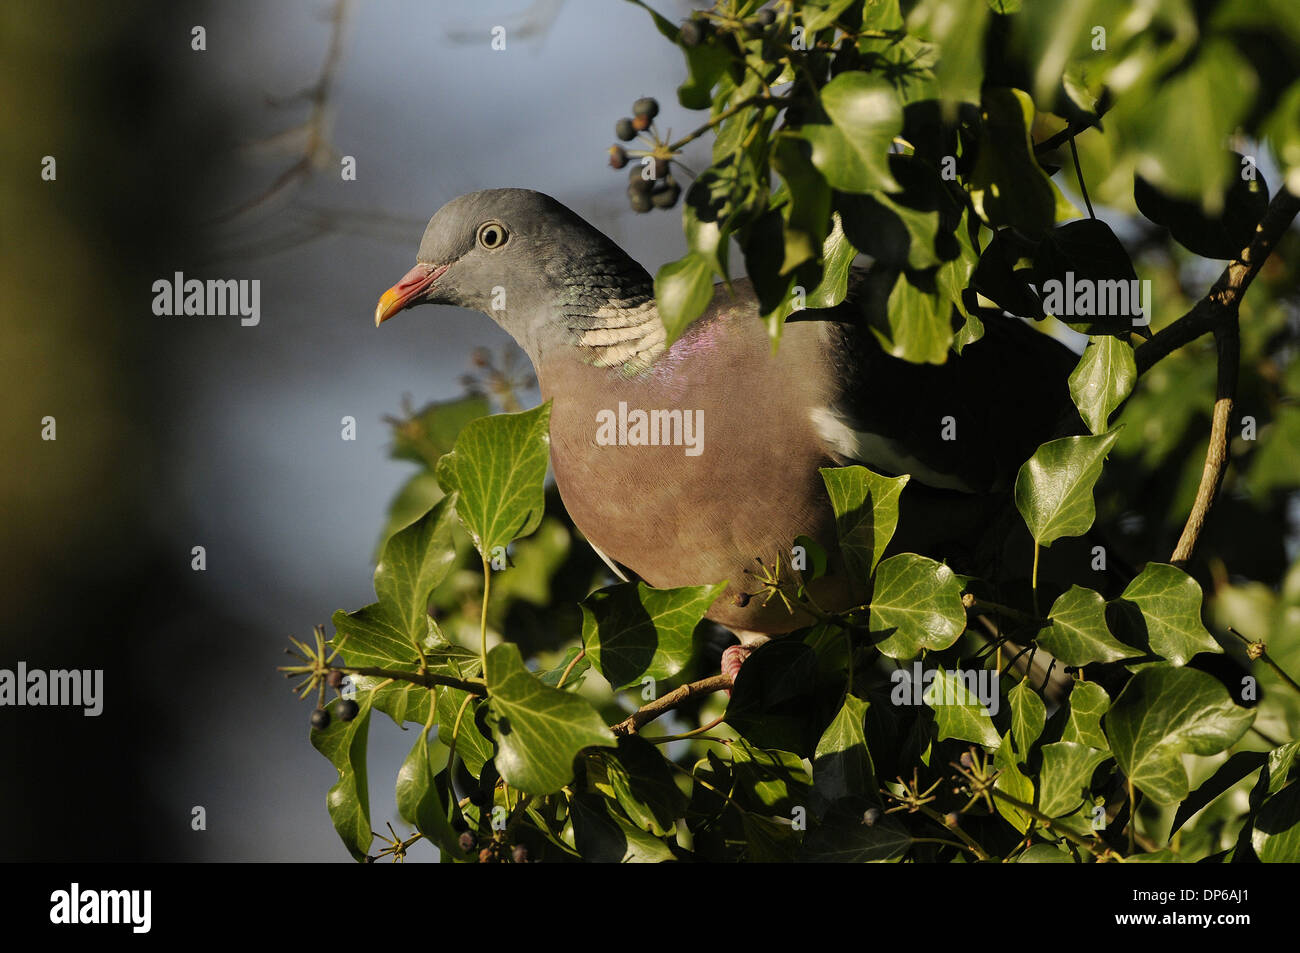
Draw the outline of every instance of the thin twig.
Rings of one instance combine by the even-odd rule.
[[[666,713],[692,697],[730,689],[733,683],[731,678],[723,673],[683,685],[635,711],[623,721],[610,727],[614,734],[620,736],[636,734],[644,725]]]

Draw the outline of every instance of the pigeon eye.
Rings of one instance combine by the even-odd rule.
[[[498,248],[506,242],[508,236],[504,226],[496,222],[486,222],[479,227],[477,238],[479,244],[486,249],[492,250]]]

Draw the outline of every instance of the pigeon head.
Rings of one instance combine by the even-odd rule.
[[[493,189],[466,194],[450,201],[432,216],[419,247],[416,266],[382,296],[375,311],[376,326],[406,308],[428,303],[450,305],[484,312],[510,333],[537,365],[541,357],[562,347],[576,347],[588,362],[606,365],[622,362],[627,347],[611,352],[609,343],[635,344],[633,329],[645,324],[645,339],[653,337],[654,326],[662,327],[653,306],[653,283],[648,273],[609,238],[552,197],[525,189]],[[607,329],[622,329],[613,343]]]

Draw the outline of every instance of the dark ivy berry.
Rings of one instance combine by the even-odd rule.
[[[317,708],[311,713],[311,724],[314,729],[323,730],[329,726],[330,722],[330,715],[325,709]]]
[[[633,118],[632,121],[634,129],[638,131],[644,131],[650,127],[651,119],[647,116],[641,115]]]
[[[623,141],[629,141],[635,138],[636,132],[632,118],[624,117],[617,121],[615,127],[615,133],[617,138]]]
[[[642,97],[635,101],[633,105],[633,115],[636,117],[643,117],[652,120],[656,117],[659,111],[659,105],[656,99],[652,97]]]
[[[343,699],[336,704],[336,714],[339,719],[344,722],[350,722],[355,718],[359,711],[359,707],[356,702],[350,699]]]
[[[474,850],[477,845],[477,839],[474,833],[470,831],[466,831],[460,835],[458,842],[460,847],[464,852],[468,853]]]
[[[652,189],[654,184],[653,180],[646,179],[642,173],[644,168],[639,162],[630,170],[628,178],[628,187],[629,195],[634,191],[644,194],[648,196]]]
[[[343,683],[344,675],[342,671],[336,669],[330,671],[326,678],[327,685],[333,689],[339,689]]]
[[[629,186],[628,191],[628,196],[630,205],[633,210],[638,213],[645,213],[650,211],[652,207],[652,200],[649,193]]]
[[[512,859],[514,863],[527,863],[529,859],[528,849],[526,845],[520,844],[514,846],[512,853]]]
[[[880,810],[876,808],[870,808],[864,812],[862,819],[862,823],[867,826],[874,826],[880,818],[881,814]]]
[[[756,16],[758,23],[764,27],[769,27],[776,21],[776,13],[771,8],[760,10]]]
[[[609,152],[609,163],[612,168],[617,169],[623,168],[628,163],[628,156],[625,150],[621,146],[615,145],[610,147]]]
[[[653,192],[651,196],[652,204],[656,207],[662,209],[671,209],[677,202],[681,192],[680,186],[673,182],[666,188]]]
[[[683,46],[690,47],[698,46],[704,38],[704,31],[700,22],[696,20],[692,19],[684,21],[681,25],[679,33],[679,39]]]

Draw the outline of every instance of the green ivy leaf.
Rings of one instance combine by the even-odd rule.
[[[397,775],[396,782],[396,805],[401,818],[411,824],[437,846],[445,859],[461,855],[457,836],[448,819],[447,810],[434,779],[437,771],[432,764],[429,751],[430,743],[422,730]]]
[[[831,26],[850,6],[854,5],[855,0],[807,0],[800,14],[806,33],[811,34]]]
[[[981,87],[984,81],[984,43],[989,13],[987,4],[952,0],[923,0],[910,12],[907,22],[908,32],[936,44],[942,53],[934,72],[944,101],[979,102]]]
[[[1300,861],[1300,783],[1292,783],[1268,799],[1256,814],[1251,835],[1251,844],[1260,860],[1265,863],[1292,863]]]
[[[440,500],[421,518],[389,539],[374,573],[374,588],[381,602],[387,604],[389,617],[405,629],[409,646],[417,648],[427,633],[428,605],[430,594],[446,577],[457,557],[451,536],[456,512],[456,496],[454,492]]]
[[[1016,858],[1016,863],[1075,863],[1074,858],[1067,852],[1050,844],[1039,843],[1031,846]]]
[[[1110,707],[1110,699],[1104,689],[1092,682],[1076,681],[1068,697],[1069,717],[1063,730],[1061,740],[1080,744],[1101,750],[1109,750],[1109,743],[1101,726],[1101,718]]]
[[[922,649],[939,650],[947,648],[955,642],[965,628],[965,610],[961,598],[962,582],[948,566],[917,554],[903,553],[882,561],[877,568],[871,602],[869,627],[872,632],[886,634],[876,647],[886,656],[897,659],[909,659],[918,655]]]
[[[1202,591],[1195,579],[1176,567],[1164,563],[1150,562],[1128,585],[1117,602],[1136,606],[1137,613],[1129,611],[1124,618],[1135,622],[1139,612],[1151,650],[1177,665],[1182,665],[1199,652],[1222,653],[1222,649],[1201,622]]]
[[[1095,518],[1093,488],[1101,472],[1104,460],[1119,434],[1119,428],[1105,435],[1066,437],[1043,444],[1021,468],[1016,479],[1014,491],[1015,503],[1036,542],[1044,547],[1061,537],[1082,535],[1091,527]]]
[[[830,188],[811,161],[807,142],[792,135],[778,136],[770,161],[788,188],[789,200],[785,206],[784,257],[779,273],[786,274],[805,262],[820,258],[830,216]]]
[[[498,747],[495,763],[501,776],[508,784],[524,792],[541,795],[557,791],[573,779],[573,759],[581,749],[591,746],[614,746],[615,737],[588,701],[582,697],[546,686],[524,666],[518,647],[509,642],[495,646],[488,654],[486,676],[489,698],[489,723]]]
[[[834,215],[832,231],[827,235],[822,247],[823,270],[821,282],[806,294],[805,307],[809,309],[822,309],[835,307],[845,300],[847,293],[848,279],[854,259],[859,252],[847,238],[838,215]]]
[[[808,833],[805,837],[801,857],[805,862],[828,863],[860,863],[893,861],[903,856],[912,845],[912,838],[905,828],[888,818],[882,818],[872,825],[862,823],[860,817],[845,812],[837,815]]]
[[[582,639],[591,663],[617,690],[637,684],[643,677],[662,679],[677,674],[691,658],[694,650],[693,632],[707,610],[726,587],[726,583],[657,590],[641,581],[614,585],[591,594],[582,604]]]
[[[845,697],[844,704],[826,729],[818,743],[813,762],[813,775],[816,794],[828,803],[844,797],[861,796],[877,802],[878,798],[874,767],[865,736],[865,719],[868,706],[867,702],[850,694]]]
[[[325,730],[312,729],[310,739],[313,746],[336,767],[339,777],[327,794],[328,811],[336,831],[355,861],[364,862],[373,838],[370,826],[366,754],[372,697],[367,692],[359,699],[357,716],[347,723],[335,718]]]
[[[445,492],[459,492],[458,515],[483,558],[490,559],[494,550],[532,532],[540,523],[544,508],[544,484],[550,448],[549,426],[551,406],[549,401],[532,410],[510,414],[499,414],[472,420],[463,428],[453,451],[443,456],[437,464],[437,477]]]
[[[667,342],[671,345],[695,319],[702,315],[713,298],[714,290],[713,269],[708,257],[693,250],[679,260],[665,264],[657,272],[654,283],[656,302],[668,335]]]
[[[1040,779],[1040,792],[1039,811],[1053,817],[1060,817],[1071,814],[1090,804],[1087,791],[1094,769],[1110,756],[1108,751],[1094,749],[1077,743],[1063,741],[1043,746]]]
[[[601,793],[616,800],[633,824],[657,837],[667,836],[673,832],[676,820],[684,815],[688,800],[678,787],[666,761],[654,745],[637,735],[618,737],[616,753],[598,749],[589,756],[589,784],[593,778],[593,772],[603,773],[603,780],[597,780],[595,786]]]
[[[439,740],[451,749],[455,732],[455,752],[464,762],[471,775],[478,778],[486,764],[494,758],[495,750],[493,742],[479,727],[476,711],[481,702],[471,701],[462,714],[461,710],[468,693],[457,689],[444,688],[437,691],[436,706]],[[460,725],[457,730],[457,717]]]
[[[1008,700],[1011,706],[1012,720],[1012,737],[1015,742],[1015,749],[1022,759],[1027,758],[1029,750],[1042,733],[1046,720],[1046,711],[1044,703],[1026,677],[1008,692]]]
[[[983,92],[982,112],[983,124],[978,154],[970,182],[970,195],[976,213],[993,229],[1011,226],[1030,238],[1041,238],[1052,228],[1056,217],[1056,198],[1050,181],[1036,160],[1030,135],[1035,113],[1032,98],[1022,90],[1006,88],[986,88]]]
[[[889,355],[914,363],[944,364],[954,337],[951,318],[952,306],[947,294],[939,293],[931,278],[904,272],[899,274],[889,294],[883,314],[872,313],[870,327]],[[913,283],[913,277],[928,284],[924,289]]]
[[[1124,335],[1134,330],[1134,321],[1141,319],[1141,300],[1131,294],[1137,276],[1127,251],[1108,225],[1094,218],[1058,225],[1050,231],[1035,251],[1032,274],[1042,298],[1042,308],[1076,330],[1093,335]]]
[[[993,749],[998,748],[1001,742],[988,711],[978,697],[970,692],[959,676],[939,668],[931,685],[926,691],[924,697],[926,704],[934,711],[939,740],[950,738],[972,742]]]
[[[1215,773],[1178,806],[1169,834],[1171,838],[1190,818],[1238,783],[1261,768],[1269,760],[1265,752],[1239,751],[1232,755],[1216,769]]]
[[[1042,628],[1034,638],[1038,643],[1060,661],[1071,666],[1082,666],[1094,662],[1106,662],[1138,656],[1142,652],[1118,642],[1111,634],[1106,623],[1106,603],[1100,594],[1091,589],[1074,585],[1055,600],[1049,613],[1050,624]]]
[[[1176,804],[1188,795],[1188,779],[1181,760],[1183,754],[1209,755],[1218,753],[1236,742],[1252,724],[1256,712],[1236,706],[1222,685],[1211,676],[1193,669],[1156,666],[1144,669],[1132,677],[1105,717],[1105,730],[1120,767],[1137,787],[1159,804]]]
[[[1020,769],[1013,751],[1013,734],[1007,732],[994,755],[994,767],[999,772],[994,784],[995,789],[1023,803],[1032,805],[1034,801],[1034,783]],[[993,801],[997,812],[1022,834],[1027,831],[1033,819],[1026,813],[1003,799],[994,796]]]
[[[611,812],[607,799],[596,795],[580,794],[571,800],[571,814],[575,847],[584,860],[595,863],[657,863],[675,860],[672,851],[664,841],[640,829],[626,819]]]
[[[1133,348],[1126,342],[1110,335],[1093,337],[1068,380],[1070,394],[1089,430],[1096,436],[1107,431],[1109,418],[1130,393],[1137,377]]]
[[[838,540],[848,568],[857,580],[865,584],[869,581],[897,527],[899,496],[910,478],[907,474],[892,478],[875,473],[866,467],[856,466],[820,469],[835,515]]]
[[[884,78],[856,70],[842,72],[821,89],[821,104],[831,123],[804,125],[798,133],[812,145],[812,161],[832,188],[848,192],[897,191],[899,187],[890,171],[887,157],[894,138],[902,131],[902,108],[896,93]]]
[[[1263,217],[1269,204],[1269,194],[1266,180],[1261,172],[1252,169],[1253,178],[1247,179],[1238,174],[1230,179],[1221,214],[1212,216],[1206,214],[1199,200],[1180,199],[1167,195],[1139,176],[1135,177],[1134,198],[1140,212],[1152,221],[1169,229],[1172,237],[1181,245],[1202,257],[1218,259],[1233,259],[1250,243],[1257,225]],[[1230,164],[1237,170],[1244,170],[1243,155],[1230,151]]]

